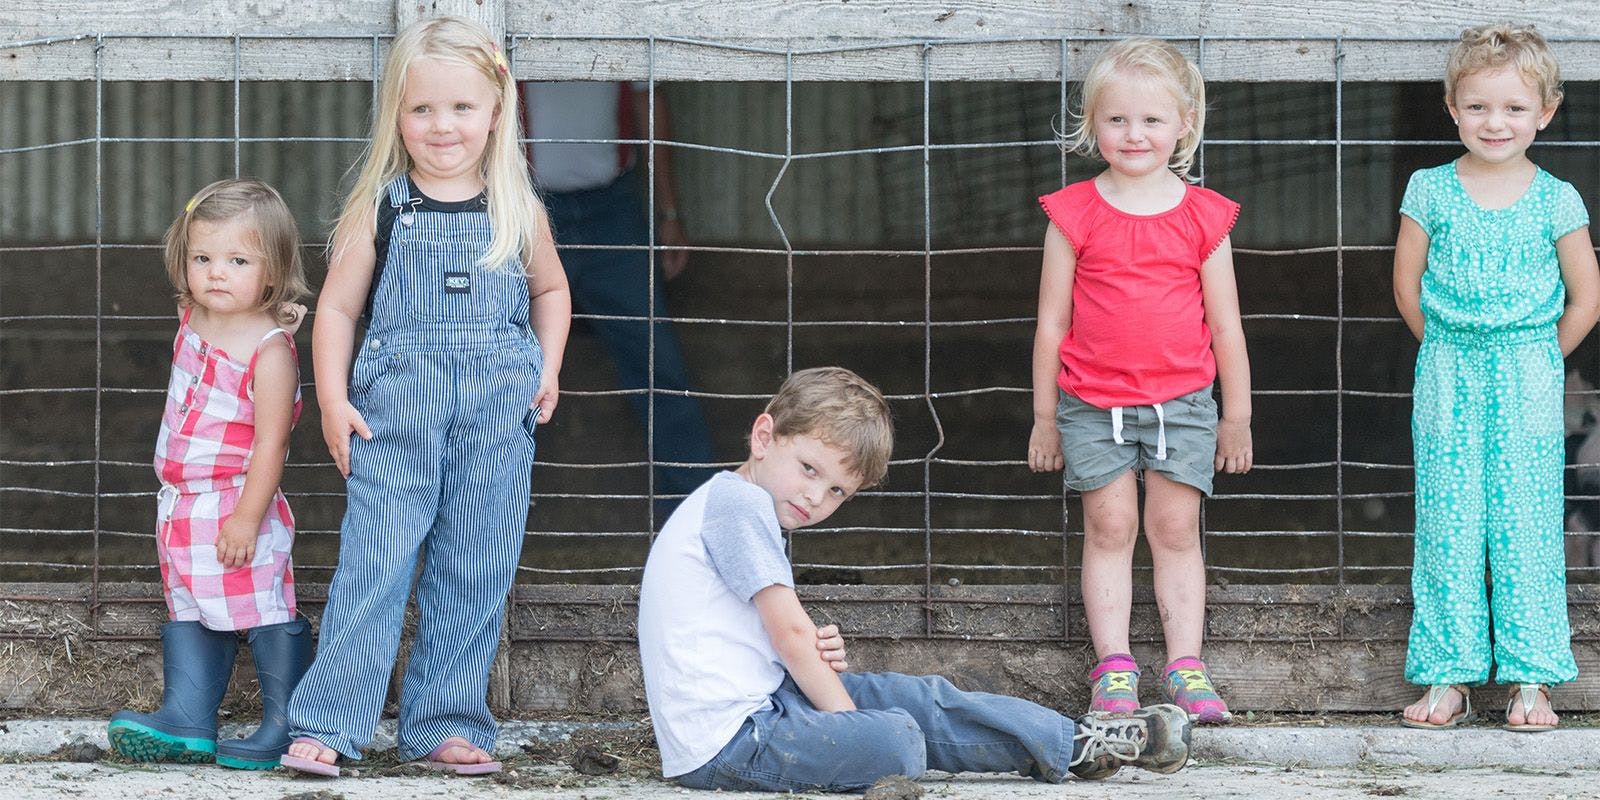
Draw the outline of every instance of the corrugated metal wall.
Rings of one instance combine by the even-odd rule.
[[[94,241],[96,159],[101,163],[105,242],[156,241],[187,194],[208,181],[234,174],[236,137],[240,172],[266,179],[285,193],[309,240],[325,235],[345,172],[358,157],[368,123],[371,87],[364,83],[241,83],[236,127],[233,83],[105,82],[98,122],[95,84],[86,82],[0,82],[0,148],[70,144],[0,157],[0,234],[8,244]],[[923,234],[923,89],[919,83],[795,84],[791,103],[781,83],[703,83],[663,86],[659,91],[673,113],[675,139],[701,146],[675,149],[684,217],[695,242],[778,247],[782,242],[763,205],[789,146],[794,155],[772,200],[785,231],[796,246],[920,247]],[[1062,159],[1048,140],[1061,122],[1058,85],[1052,84],[934,84],[930,91],[929,140],[939,144],[1034,142],[1031,146],[932,150],[928,168],[935,247],[1036,243],[1042,222],[1030,197],[1062,183]],[[1305,219],[1333,219],[1331,147],[1282,148],[1263,145],[1209,146],[1206,165],[1215,185],[1246,203],[1243,240],[1256,247],[1297,246],[1317,238]],[[1212,110],[1211,138],[1266,140],[1334,135],[1327,86],[1258,84],[1223,88],[1229,106]],[[1346,164],[1347,180],[1362,188],[1369,208],[1393,208],[1389,160],[1362,158]],[[1347,240],[1378,241],[1391,234],[1393,220],[1387,215],[1346,220]],[[1378,116],[1381,127],[1392,110],[1377,93],[1347,115]],[[1092,163],[1075,157],[1065,160],[1067,179],[1092,173]],[[860,149],[877,151],[812,159],[806,155]],[[756,151],[778,157],[747,156],[733,151]],[[95,146],[97,123],[107,141]],[[272,141],[281,137],[319,141]]]

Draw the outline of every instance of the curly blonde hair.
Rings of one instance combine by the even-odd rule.
[[[1444,87],[1446,104],[1454,106],[1456,86],[1463,77],[1480,71],[1513,68],[1537,89],[1544,107],[1548,109],[1559,104],[1563,98],[1558,64],[1544,37],[1531,25],[1521,26],[1509,23],[1498,23],[1465,29],[1448,57]]]

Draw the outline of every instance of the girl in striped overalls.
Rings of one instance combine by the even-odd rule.
[[[1415,367],[1413,426],[1416,525],[1413,582],[1414,611],[1405,672],[1408,681],[1429,687],[1403,714],[1403,725],[1422,728],[1452,727],[1473,717],[1468,687],[1488,681],[1492,662],[1497,682],[1510,685],[1505,728],[1523,731],[1549,730],[1557,725],[1547,687],[1577,677],[1568,624],[1563,547],[1563,360],[1588,334],[1600,312],[1600,282],[1584,204],[1575,188],[1543,171],[1527,157],[1528,148],[1554,115],[1562,98],[1557,64],[1544,39],[1530,27],[1494,25],[1466,30],[1448,59],[1444,100],[1467,151],[1453,162],[1413,173],[1404,195],[1394,262],[1394,291],[1400,313],[1421,344]],[[1484,582],[1486,560],[1493,579],[1492,594]]]
[[[348,488],[339,559],[321,622],[318,658],[292,699],[289,716],[297,738],[281,763],[299,771],[336,776],[338,754],[357,760],[373,738],[396,655],[407,598],[415,576],[419,626],[399,698],[398,755],[434,768],[476,774],[499,769],[491,754],[497,729],[485,699],[489,674],[525,532],[536,423],[548,421],[557,404],[557,378],[570,320],[569,293],[542,207],[531,189],[520,139],[515,89],[506,62],[486,31],[461,19],[441,18],[418,22],[397,36],[384,71],[369,151],[334,231],[328,275],[319,299],[314,334],[316,383],[324,437]]]
[[[312,658],[309,624],[297,614],[290,559],[295,523],[279,486],[292,429],[300,410],[297,356],[292,337],[306,309],[292,302],[307,293],[295,221],[276,191],[257,180],[226,180],[210,184],[193,197],[165,234],[166,274],[176,290],[180,322],[155,458],[159,479],[157,552],[170,619],[161,629],[164,680],[162,708],[151,714],[123,711],[113,715],[107,735],[114,749],[141,761],[216,761],[226,766],[260,769],[273,767],[289,742],[284,711],[291,692]],[[248,739],[216,742],[217,710],[232,674],[241,631],[248,638],[260,682],[265,721]]]

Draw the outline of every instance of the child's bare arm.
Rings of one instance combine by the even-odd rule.
[[[1057,377],[1061,368],[1059,347],[1070,326],[1072,310],[1071,297],[1075,266],[1075,255],[1069,242],[1056,226],[1051,223],[1045,236],[1038,305],[1038,318],[1032,356],[1033,422],[1029,443],[1028,460],[1030,469],[1036,472],[1060,470],[1063,466],[1063,456],[1055,417],[1058,395]]]
[[[349,477],[349,438],[353,433],[369,440],[372,434],[363,417],[350,402],[348,380],[354,355],[357,320],[364,308],[375,266],[376,253],[370,235],[354,235],[336,242],[327,277],[317,300],[317,315],[313,325],[313,367],[323,435],[331,456],[342,475]]]
[[[1600,316],[1600,272],[1587,226],[1562,236],[1556,244],[1565,292],[1565,307],[1557,326],[1558,341],[1563,355],[1569,355],[1588,334]]]
[[[1216,470],[1228,473],[1246,473],[1253,467],[1253,445],[1250,425],[1253,413],[1249,362],[1242,324],[1230,239],[1226,237],[1201,266],[1201,283],[1206,322],[1211,334],[1213,351],[1222,398],[1222,416],[1218,423],[1217,448],[1214,464]]]
[[[541,385],[530,405],[539,407],[538,422],[550,421],[559,400],[559,376],[571,319],[571,297],[566,276],[555,247],[546,219],[538,229],[529,285],[532,325],[543,352]]]
[[[1426,232],[1419,223],[1408,216],[1401,214],[1393,267],[1393,291],[1398,311],[1410,331],[1419,342],[1423,336],[1424,321],[1420,305],[1421,279],[1426,267],[1427,253],[1430,241]]]
[[[286,342],[275,336],[264,344],[256,362],[253,384],[255,427],[250,464],[240,497],[234,510],[222,523],[216,544],[217,561],[227,569],[239,568],[252,563],[262,520],[280,485],[293,422],[293,399],[299,376]]]
[[[856,708],[832,667],[819,654],[817,629],[801,604],[793,588],[775,583],[757,592],[753,599],[765,630],[784,665],[801,690],[816,708],[823,711],[850,711]]]

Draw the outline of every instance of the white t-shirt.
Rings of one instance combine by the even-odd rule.
[[[606,141],[570,142],[535,142],[530,145],[529,156],[536,184],[541,190],[560,192],[599,188],[609,185],[625,170],[631,161],[633,146],[619,144],[622,114],[631,113],[631,109],[621,108],[623,83],[602,81],[573,81],[569,82],[534,82],[523,85],[524,127],[530,139],[573,139]]]
[[[792,572],[770,494],[732,472],[720,472],[687,497],[673,513],[652,545],[644,571],[639,601],[638,636],[647,699],[666,777],[681,775],[703,766],[729,742],[748,716],[768,706],[770,697],[787,675],[753,604],[754,594],[771,585],[793,586]]]

